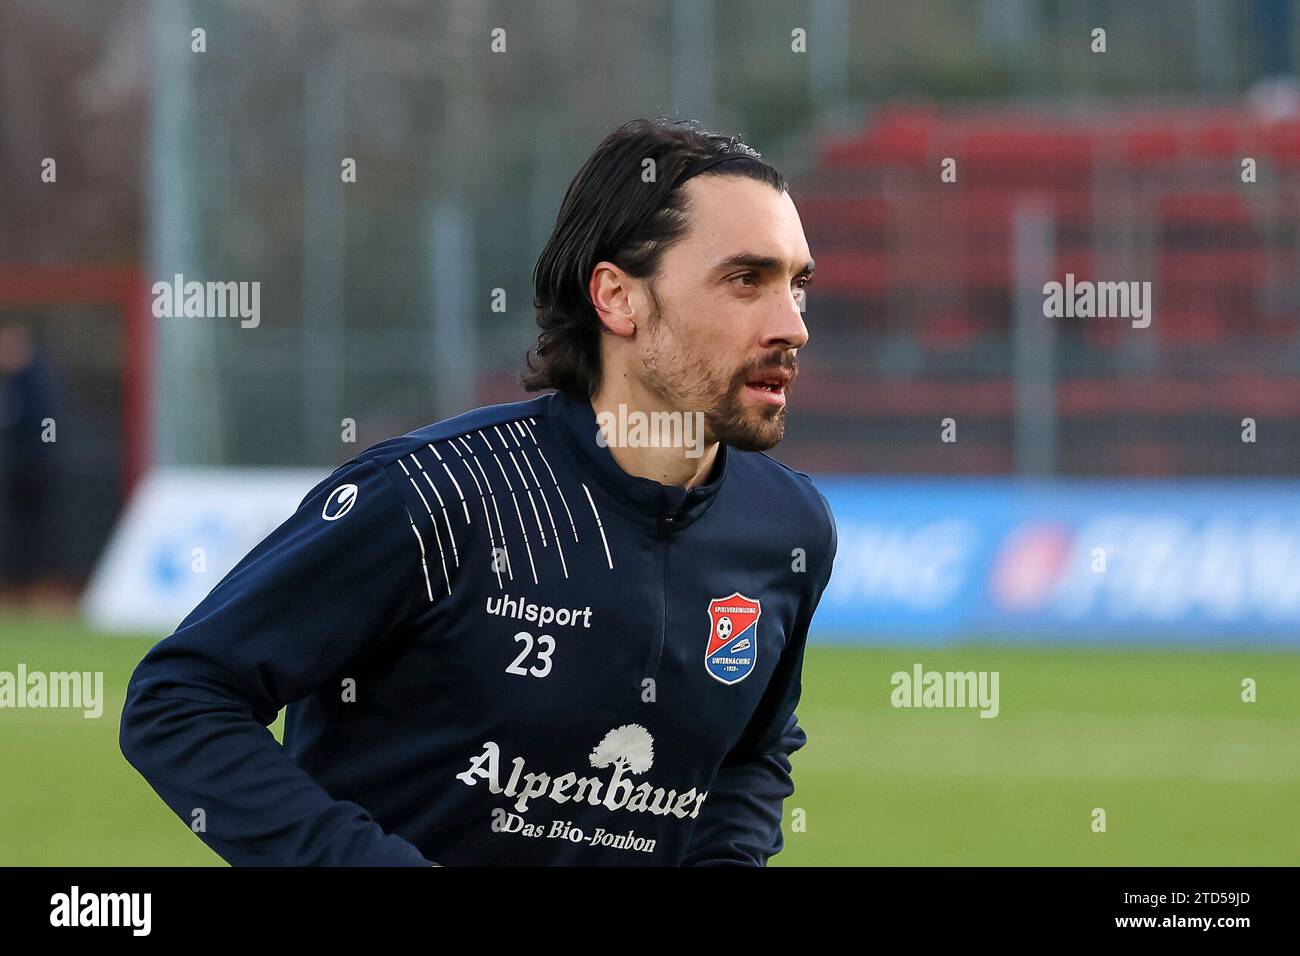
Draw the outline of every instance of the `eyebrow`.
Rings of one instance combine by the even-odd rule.
[[[782,266],[782,261],[774,257],[761,255],[749,252],[740,252],[727,257],[719,261],[714,268],[715,272],[737,267],[746,267],[759,272],[779,272]],[[815,270],[815,261],[810,258],[797,275],[812,275]]]

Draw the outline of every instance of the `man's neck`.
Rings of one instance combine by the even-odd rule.
[[[717,458],[718,441],[705,441],[702,427],[694,432],[695,422],[685,421],[691,413],[682,413],[656,405],[651,397],[633,394],[630,390],[617,390],[603,387],[590,400],[599,426],[603,419],[615,423],[615,429],[605,429],[607,447],[618,465],[627,473],[668,485],[676,485],[688,488],[707,483],[712,477]],[[618,421],[634,421],[633,413],[644,415],[645,434],[649,440],[658,424],[652,413],[670,411],[684,420],[672,432],[685,438],[680,446],[668,447],[622,441],[616,431]],[[703,452],[694,457],[686,453],[700,448]],[[693,448],[687,439],[693,435],[695,444]],[[620,416],[620,404],[624,408]]]

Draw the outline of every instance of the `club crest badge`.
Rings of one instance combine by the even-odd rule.
[[[758,647],[757,624],[761,611],[760,602],[741,595],[737,592],[728,597],[711,599],[709,606],[710,629],[705,656],[705,666],[709,674],[720,682],[730,685],[739,682],[752,673],[756,664]]]

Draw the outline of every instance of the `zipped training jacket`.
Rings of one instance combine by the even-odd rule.
[[[165,801],[215,852],[234,865],[762,865],[782,848],[782,802],[793,793],[790,755],[807,741],[795,715],[807,632],[832,568],[838,537],[829,507],[810,479],[767,456],[720,445],[710,482],[690,489],[629,475],[602,444],[592,404],[556,392],[527,401],[483,407],[373,446],[340,467],[308,494],[297,511],[250,552],[138,666],[128,688],[119,734],[122,751]],[[287,705],[283,748],[267,728]]]

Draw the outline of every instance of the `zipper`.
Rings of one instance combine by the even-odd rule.
[[[656,640],[652,648],[652,666],[648,668],[651,678],[656,679],[660,668],[666,633],[666,569],[669,545],[671,536],[674,531],[677,513],[674,509],[661,514],[658,522],[655,558],[656,567],[655,575],[659,608],[659,620]]]

